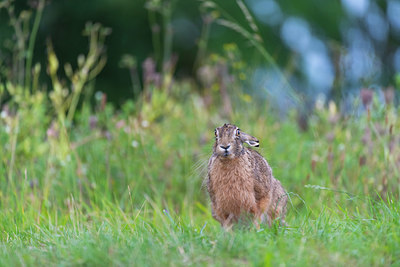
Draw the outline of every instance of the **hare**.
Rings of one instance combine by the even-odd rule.
[[[287,196],[285,191],[280,182],[273,177],[272,170],[268,163],[259,153],[252,149],[243,146],[243,142],[254,147],[258,147],[259,143],[258,139],[243,132],[237,126],[230,124],[226,124],[214,130],[216,139],[213,149],[213,153],[208,163],[208,176],[206,182],[211,201],[212,211],[213,218],[220,222],[222,227],[229,229],[244,216],[249,216],[257,228],[259,228],[259,223],[267,222],[270,227],[272,222],[276,218],[281,219],[281,224],[286,225],[284,220],[286,214]]]

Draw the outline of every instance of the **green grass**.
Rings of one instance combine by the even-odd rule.
[[[235,108],[230,121],[261,140],[260,151],[269,161],[277,178],[281,180],[291,197],[287,219],[288,227],[264,227],[259,232],[255,229],[238,229],[225,233],[211,216],[206,191],[202,184],[213,140],[213,128],[227,121],[218,115],[218,111],[204,107],[200,96],[184,90],[189,86],[176,84],[169,96],[155,89],[152,100],[140,104],[128,101],[118,112],[110,105],[96,105],[93,110],[85,103],[79,111],[72,125],[62,128],[52,111],[50,102],[37,91],[19,103],[9,101],[10,112],[3,113],[0,123],[0,138],[3,148],[0,158],[0,266],[71,265],[144,265],[161,266],[165,265],[268,266],[284,265],[291,266],[334,265],[379,266],[400,265],[400,232],[398,164],[399,148],[390,144],[394,140],[398,140],[398,111],[391,107],[382,107],[375,103],[370,114],[366,113],[360,117],[338,117],[333,108],[319,110],[311,117],[308,132],[299,132],[294,114],[283,120],[277,118],[269,108],[245,103]]]
[[[71,212],[65,222],[61,220],[57,223],[52,220],[38,224],[34,222],[28,223],[26,229],[21,229],[6,218],[2,218],[2,225],[10,228],[4,236],[0,251],[1,264],[5,266],[18,265],[76,265],[80,264],[91,265],[151,265],[155,266],[172,265],[218,265],[241,266],[245,264],[261,266],[274,266],[278,264],[304,266],[315,265],[342,266],[351,264],[360,266],[371,265],[379,266],[398,265],[400,255],[399,206],[379,203],[370,207],[372,213],[360,214],[347,214],[326,209],[315,215],[300,214],[290,218],[291,226],[286,228],[275,227],[258,231],[237,230],[233,232],[225,232],[209,218],[197,211],[192,221],[187,217],[174,214],[171,219],[156,208],[151,210],[156,214],[146,216],[146,211],[142,210],[135,215],[113,210],[119,207],[110,207],[110,210],[89,214],[77,214]]]

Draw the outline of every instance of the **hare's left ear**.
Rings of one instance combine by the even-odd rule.
[[[259,147],[259,143],[258,139],[250,135],[243,132],[240,132],[240,140],[245,143],[246,143],[251,146],[255,147]]]

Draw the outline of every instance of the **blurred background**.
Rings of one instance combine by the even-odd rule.
[[[313,102],[320,96],[337,101],[347,101],[358,95],[361,88],[386,89],[396,85],[396,73],[400,72],[400,2],[396,0],[347,0],[323,2],[316,0],[310,0],[301,2],[268,0],[225,1],[139,0],[90,0],[84,1],[54,0],[46,2],[35,40],[33,62],[40,62],[43,66],[47,59],[46,47],[50,40],[62,67],[66,62],[76,62],[76,56],[87,52],[87,39],[81,33],[88,21],[98,22],[112,31],[105,41],[107,63],[96,79],[96,90],[104,92],[113,103],[120,105],[128,98],[135,98],[134,90],[142,90],[145,82],[143,77],[145,60],[150,57],[155,63],[155,72],[165,72],[168,64],[175,80],[191,79],[199,91],[203,90],[210,76],[203,67],[210,63],[211,55],[233,55],[243,73],[241,79],[247,81],[242,85],[253,96],[272,99],[278,108]],[[4,7],[0,12],[0,61],[4,67],[10,64],[10,56],[15,49],[15,38],[7,11]],[[23,14],[29,21],[33,21],[32,13],[39,5],[38,0],[24,1],[14,1],[16,18],[22,10],[32,10]],[[4,81],[6,75],[2,71],[0,78]],[[46,77],[42,74],[41,78],[44,82]]]

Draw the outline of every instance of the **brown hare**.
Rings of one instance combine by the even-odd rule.
[[[259,147],[259,141],[254,137],[242,132],[237,126],[230,124],[225,124],[215,130],[216,141],[213,147],[213,152],[208,164],[207,190],[210,196],[212,209],[212,216],[226,229],[230,229],[233,224],[237,222],[245,216],[251,216],[254,224],[259,228],[259,223],[267,222],[270,227],[273,219],[279,218],[284,226],[286,213],[287,197],[286,193],[280,182],[273,177],[272,170],[268,163],[259,153],[252,149],[243,146],[243,142],[254,147]]]

